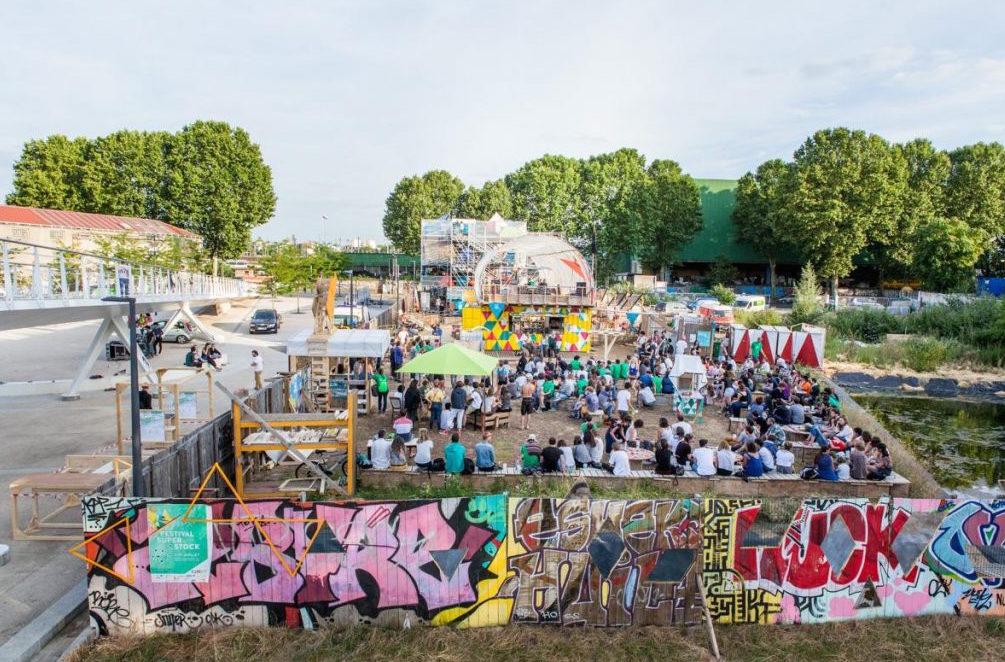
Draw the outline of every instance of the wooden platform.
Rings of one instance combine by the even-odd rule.
[[[702,478],[690,470],[677,478],[656,475],[652,470],[632,471],[628,477],[616,477],[602,469],[583,469],[567,474],[537,474],[526,477],[513,466],[491,473],[476,472],[459,478],[474,489],[494,488],[499,481],[514,485],[528,481],[566,480],[583,478],[609,487],[627,481],[655,481],[666,485],[667,492],[714,494],[720,496],[774,497],[846,497],[875,498],[883,496],[907,497],[910,481],[895,473],[883,481],[861,481],[849,480],[835,481],[803,480],[796,474],[773,474],[769,476],[745,480],[734,477],[718,477]],[[443,485],[446,474],[425,472],[411,465],[408,471],[381,471],[368,469],[361,472],[360,477],[364,484],[391,486],[407,481],[417,485],[424,484]]]

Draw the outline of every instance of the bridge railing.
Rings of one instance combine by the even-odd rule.
[[[94,302],[108,296],[132,296],[140,300],[175,299],[190,299],[244,296],[247,292],[247,284],[240,279],[214,276],[200,273],[117,259],[89,253],[0,238],[2,254],[2,270],[0,286],[3,300],[10,309],[15,303],[37,301],[41,306],[46,302]]]

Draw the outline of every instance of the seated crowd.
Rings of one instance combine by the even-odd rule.
[[[548,341],[536,347],[528,342],[513,366],[505,360],[496,368],[495,380],[433,377],[401,383],[390,396],[401,416],[394,421],[395,438],[384,440],[383,431],[370,443],[374,468],[403,468],[400,445],[412,444],[412,427],[428,421],[428,428],[420,429],[413,462],[420,468],[460,473],[500,470],[489,430],[484,432],[469,458],[460,437],[469,416],[487,416],[520,408],[521,428],[530,429],[530,417],[537,412],[568,408],[570,418],[578,421],[578,432],[569,439],[551,437],[543,445],[530,433],[514,461],[522,472],[571,472],[581,468],[603,468],[618,476],[631,472],[629,450],[636,448],[652,452],[636,462],[660,475],[680,475],[689,470],[702,477],[721,476],[757,477],[774,474],[793,474],[795,462],[794,443],[786,435],[806,435],[819,446],[813,464],[802,470],[802,478],[828,480],[853,479],[883,480],[892,473],[891,455],[883,442],[866,431],[850,427],[840,411],[839,398],[780,358],[774,365],[748,357],[741,365],[723,353],[714,359],[702,358],[708,382],[702,390],[707,407],[717,406],[724,415],[742,424],[740,431],[716,443],[695,438],[695,431],[680,411],[659,420],[659,428],[650,432],[634,414],[644,408],[673,407],[673,400],[661,404],[657,396],[674,394],[674,383],[669,376],[675,355],[695,351],[688,343],[657,331],[650,335],[640,334],[630,358],[607,361],[560,356]],[[451,435],[442,458],[433,458],[431,434]],[[401,345],[413,347],[421,343],[402,341]]]

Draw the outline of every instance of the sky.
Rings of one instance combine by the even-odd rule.
[[[649,158],[671,158],[696,178],[737,178],[769,158],[787,158],[816,129],[841,125],[873,132],[895,142],[926,136],[940,149],[1005,139],[1005,3],[954,1],[733,2],[449,1],[296,1],[48,2],[4,0],[0,15],[0,197],[11,191],[12,168],[25,141],[55,134],[92,137],[123,129],[175,131],[197,119],[221,120],[247,129],[271,168],[278,200],[275,217],[254,233],[265,238],[320,239],[324,215],[326,239],[380,239],[384,200],[400,178],[442,167],[472,186],[497,178],[548,152],[579,157],[634,146]]]

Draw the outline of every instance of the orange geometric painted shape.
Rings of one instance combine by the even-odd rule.
[[[133,584],[135,580],[135,570],[132,553],[130,521],[127,516],[70,548],[69,553],[74,556],[83,560],[90,566],[99,568],[128,584]],[[92,559],[88,553],[90,544],[97,546],[97,541],[100,537],[122,525],[125,524],[127,559],[129,570],[128,576],[123,576],[112,569]],[[85,553],[80,552],[80,548],[85,548]],[[93,556],[97,556],[97,550],[95,550]]]

